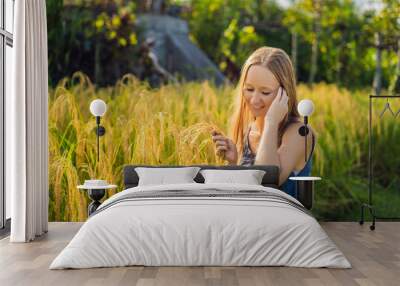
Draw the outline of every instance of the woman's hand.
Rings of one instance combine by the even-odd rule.
[[[268,110],[268,111],[265,117],[265,124],[272,124],[277,125],[284,119],[288,112],[288,102],[289,98],[284,88],[283,87],[279,87],[277,94]]]
[[[236,146],[232,140],[227,137],[222,135],[221,133],[214,130],[211,133],[213,142],[215,143],[217,152],[217,155],[221,156],[231,164],[235,164],[237,163],[238,155],[237,151]]]

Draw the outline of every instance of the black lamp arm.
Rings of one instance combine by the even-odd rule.
[[[305,162],[307,162],[307,136],[309,132],[309,130],[307,126],[308,122],[308,116],[304,116],[304,125],[300,127],[298,131],[300,135],[305,137]]]
[[[96,116],[96,126],[97,124],[95,131],[96,135],[101,136],[103,136],[104,135],[106,130],[105,129],[104,127],[100,125],[101,116],[100,118],[100,116]]]
[[[100,116],[96,116],[96,125],[97,125],[95,130],[97,142],[97,158],[99,163],[99,137],[104,135],[105,133],[105,129],[104,127],[100,125],[101,118]]]

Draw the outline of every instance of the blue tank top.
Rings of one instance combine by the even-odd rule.
[[[289,177],[302,176],[308,176],[311,174],[312,164],[312,157],[315,145],[315,140],[313,132],[312,135],[312,149],[306,164],[305,165],[302,170],[298,171],[292,171],[289,176],[287,180],[279,188],[286,193],[296,198],[296,185],[295,181],[289,179]],[[243,149],[243,155],[241,160],[240,165],[247,166],[254,165],[256,154],[253,154],[249,146],[248,135],[250,128],[248,128],[245,137],[245,143]]]

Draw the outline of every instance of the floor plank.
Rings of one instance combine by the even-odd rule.
[[[64,270],[50,271],[48,267],[57,254],[62,250],[80,228],[82,223],[50,223],[48,233],[31,243],[10,243],[8,238],[0,239],[0,285],[4,286],[29,285],[64,285],[68,286],[77,285],[125,285],[148,286],[179,286],[183,285],[204,286],[213,286],[220,285],[235,286],[296,285],[370,285],[381,286],[400,285],[397,277],[400,272],[400,222],[378,222],[376,231],[370,231],[368,225],[361,226],[354,222],[322,222],[321,224],[330,237],[344,253],[352,265],[353,269],[317,269],[282,267],[145,267],[141,266],[76,270]]]

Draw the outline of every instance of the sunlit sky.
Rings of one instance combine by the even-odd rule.
[[[379,9],[381,5],[381,1],[379,0],[354,0],[355,2],[361,10],[375,9]],[[275,0],[284,7],[288,7],[294,1],[292,0]]]

